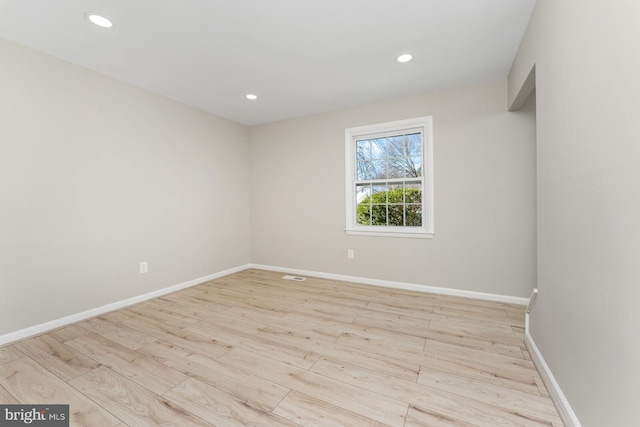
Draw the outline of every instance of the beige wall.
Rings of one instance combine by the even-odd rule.
[[[247,128],[6,41],[0,40],[0,290],[0,335],[249,263],[249,230],[248,132]],[[139,261],[148,261],[150,272],[144,276],[138,273]]]
[[[528,296],[535,283],[535,127],[534,110],[508,113],[506,101],[506,80],[492,83],[326,113],[253,127],[251,131],[251,257],[253,263],[330,273],[523,297]],[[345,128],[418,117],[432,114],[434,122],[435,172],[435,237],[429,240],[421,239],[351,236],[345,235],[344,144]],[[355,260],[346,259],[347,249],[355,249]]]
[[[538,131],[538,276],[540,293],[531,318],[532,336],[581,423],[585,427],[630,427],[640,425],[640,317],[638,309],[640,297],[640,122],[638,118],[640,94],[640,32],[638,26],[640,3],[634,0],[595,1],[539,0],[510,75],[509,99],[514,99],[529,70],[535,63]]]

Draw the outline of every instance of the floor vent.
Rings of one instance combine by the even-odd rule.
[[[300,282],[306,280],[306,278],[298,276],[285,275],[285,276],[281,277],[286,280],[298,281]]]

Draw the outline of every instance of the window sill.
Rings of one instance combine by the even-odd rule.
[[[345,230],[347,235],[363,236],[382,237],[405,238],[432,239],[436,234],[432,232],[406,232],[384,231],[375,231],[353,230]]]

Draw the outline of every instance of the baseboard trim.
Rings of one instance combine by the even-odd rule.
[[[529,298],[524,298],[477,292],[430,286],[399,282],[335,274],[265,265],[257,264],[246,264],[236,267],[201,277],[155,291],[123,300],[26,328],[0,336],[0,346],[45,333],[58,328],[104,314],[161,296],[194,286],[211,280],[251,268],[336,280],[383,287],[471,298],[522,305],[527,306]]]
[[[566,427],[581,427],[581,424],[565,396],[538,348],[533,339],[529,331],[529,314],[526,314],[525,344],[531,356],[532,360],[538,371],[563,422]]]
[[[116,302],[44,323],[6,334],[0,336],[0,346],[48,332],[55,329],[126,307],[161,296],[194,286],[224,276],[248,269],[251,266],[247,264],[208,275],[155,291]]]
[[[305,276],[315,277],[334,280],[345,281],[369,285],[429,293],[478,299],[526,306],[529,302],[528,298],[517,297],[454,289],[391,281],[335,274],[304,270],[265,265],[257,264],[250,264],[250,268],[266,270]]]

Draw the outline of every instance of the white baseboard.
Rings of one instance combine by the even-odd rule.
[[[0,336],[0,346],[3,345],[47,332],[64,326],[97,316],[145,301],[190,287],[227,275],[248,269],[250,265],[244,265],[216,273],[198,278],[162,289],[109,304],[37,325],[6,334]]]
[[[376,286],[438,294],[471,298],[526,306],[530,302],[528,298],[517,297],[454,289],[407,283],[343,275],[296,269],[256,264],[250,264],[250,268],[294,274],[298,275],[322,278],[334,280],[345,281]]]
[[[581,427],[581,424],[565,396],[538,348],[531,335],[529,329],[529,314],[526,314],[525,344],[531,356],[532,360],[538,371],[563,422],[566,427]]]

